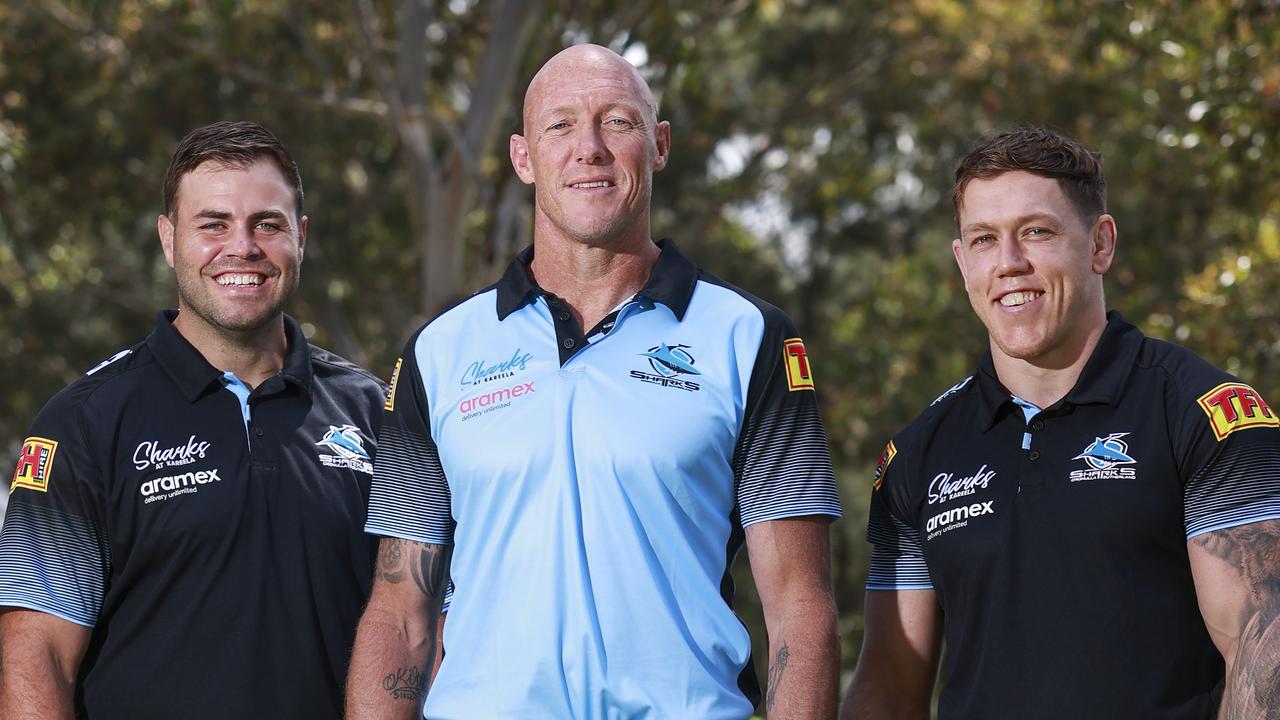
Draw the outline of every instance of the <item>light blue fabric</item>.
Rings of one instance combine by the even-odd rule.
[[[1025,421],[1029,426],[1035,416],[1039,414],[1042,410],[1040,407],[1015,395],[1011,395],[1012,400],[1023,412]],[[1029,431],[1025,431],[1022,440],[1022,449],[1030,449],[1032,441],[1032,436]]]
[[[239,401],[246,431],[246,438],[248,437],[249,429],[249,424],[251,420],[251,412],[248,401],[251,390],[247,385],[232,372],[227,371],[223,373],[224,387],[232,393]]]

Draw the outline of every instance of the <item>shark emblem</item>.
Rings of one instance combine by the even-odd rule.
[[[1097,470],[1106,470],[1119,465],[1135,464],[1136,460],[1127,454],[1128,445],[1119,438],[1130,434],[1126,432],[1109,434],[1105,437],[1096,437],[1094,442],[1072,460],[1083,460],[1091,467]]]
[[[328,430],[320,441],[315,445],[327,447],[343,458],[353,459],[357,458],[368,460],[370,456],[363,447],[363,441],[356,427],[351,425],[334,426],[330,425]]]
[[[694,359],[685,349],[691,347],[687,345],[675,345],[669,346],[665,342],[640,355],[649,358],[650,364],[654,371],[665,377],[672,377],[678,374],[689,374],[698,375],[702,374],[694,366]]]

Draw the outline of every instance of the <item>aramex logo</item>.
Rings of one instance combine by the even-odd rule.
[[[524,395],[533,393],[535,390],[533,382],[529,382],[464,399],[459,406],[459,411],[465,414],[476,410],[506,402]]]
[[[170,492],[189,488],[192,493],[196,490],[195,486],[221,480],[218,474],[218,469],[191,472],[149,480],[140,486],[140,494],[147,498],[147,500],[158,499],[160,493]]]
[[[927,521],[926,532],[932,532],[937,529],[961,521],[966,521],[971,518],[994,513],[993,506],[994,501],[987,501],[947,510],[932,517]]]

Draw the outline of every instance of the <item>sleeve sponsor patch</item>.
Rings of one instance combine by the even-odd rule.
[[[386,399],[384,405],[384,410],[393,412],[394,408],[395,395],[403,359],[399,357],[396,362],[389,382],[386,391]]]
[[[788,391],[815,390],[812,371],[803,340],[799,338],[791,338],[784,342],[783,351],[787,374]]]
[[[20,487],[27,488],[41,492],[47,492],[53,462],[58,443],[56,441],[38,437],[29,437],[23,442],[11,486],[11,492]]]
[[[873,489],[879,490],[883,482],[883,476],[892,460],[896,456],[897,450],[892,440],[890,440],[879,459],[873,480]]]
[[[1280,420],[1269,406],[1255,390],[1247,385],[1239,383],[1223,383],[1198,398],[1198,403],[1209,418],[1210,424],[1217,440],[1221,441],[1235,431],[1255,427],[1280,427]]]

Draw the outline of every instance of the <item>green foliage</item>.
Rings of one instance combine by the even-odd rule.
[[[1180,341],[1257,385],[1263,396],[1280,399],[1280,323],[1273,299],[1280,288],[1280,155],[1280,18],[1269,0],[1189,0],[1185,2],[876,0],[698,3],[546,2],[516,90],[497,110],[502,134],[518,131],[522,83],[561,44],[590,39],[640,58],[673,128],[673,162],[655,181],[655,233],[671,236],[713,271],[788,310],[809,345],[847,514],[832,533],[848,668],[856,656],[868,548],[862,537],[872,465],[890,435],[965,374],[986,345],[952,262],[951,168],[981,134],[1022,124],[1050,124],[1104,151],[1121,241],[1119,259],[1108,280],[1109,301],[1152,334]],[[374,58],[391,64],[401,47],[393,3],[373,6],[383,32],[372,51],[362,40],[351,3],[50,0],[0,5],[0,320],[9,331],[0,351],[6,389],[0,443],[13,448],[44,399],[103,358],[146,335],[156,308],[173,304],[172,284],[154,233],[161,179],[172,144],[189,128],[220,118],[258,119],[286,139],[302,167],[311,230],[302,291],[290,308],[320,343],[385,374],[409,329],[433,311],[417,303],[420,278],[404,150],[373,77]],[[469,104],[469,84],[495,23],[490,2],[439,2],[427,28],[425,89],[435,152],[445,153]],[[513,181],[502,144],[473,163],[479,190],[461,229],[468,290],[487,283],[525,236],[499,237],[503,207],[529,204],[528,190]],[[739,584],[755,638],[764,637],[746,577]]]

